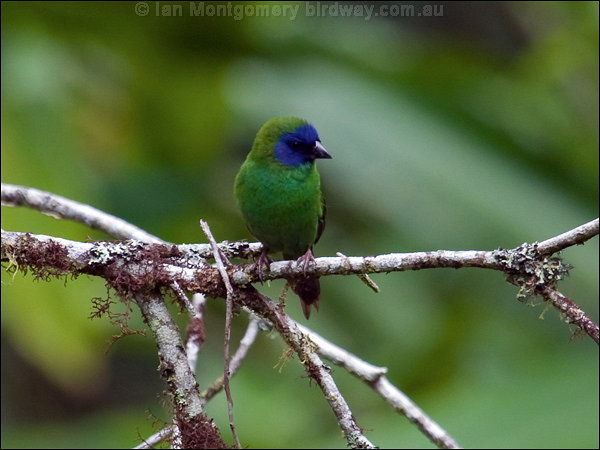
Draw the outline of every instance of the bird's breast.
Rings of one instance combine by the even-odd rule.
[[[272,170],[262,169],[252,170],[244,174],[240,173],[240,177],[236,184],[236,189],[240,206],[252,234],[274,251],[284,251],[284,253],[301,255],[313,244],[316,238],[318,219],[322,212],[320,180],[314,166],[301,170]]]

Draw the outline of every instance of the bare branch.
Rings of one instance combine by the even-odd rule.
[[[185,293],[175,281],[171,286],[176,298],[179,303],[181,307],[188,311],[188,314],[193,318],[198,314],[196,309]]]
[[[346,401],[338,389],[329,371],[315,351],[316,347],[307,336],[303,334],[294,321],[273,302],[268,298],[258,292],[252,287],[238,288],[238,299],[247,307],[272,323],[284,340],[297,355],[300,361],[304,366],[307,373],[319,386],[335,415],[350,448],[376,448],[364,435],[361,429],[357,424]]]
[[[194,245],[151,244],[132,240],[116,242],[110,241],[99,241],[91,243],[75,241],[49,236],[2,230],[2,245],[3,251],[10,246],[15,246],[23,239],[31,239],[33,243],[41,244],[51,242],[61,245],[68,252],[68,256],[76,269],[83,270],[90,265],[101,265],[121,259],[127,259],[144,250],[151,249],[167,255],[163,258],[164,270],[173,272],[173,277],[185,290],[198,274],[197,270],[210,270],[203,260],[194,260]],[[364,257],[321,257],[315,259],[315,264],[305,269],[307,274],[320,276],[333,275],[352,275],[362,273],[376,273],[449,267],[453,268],[474,267],[503,270],[494,252],[484,251],[454,251],[441,250],[433,252],[397,253]],[[292,261],[278,261],[271,263],[269,271],[264,273],[265,279],[287,278],[304,274],[304,267]],[[245,285],[258,281],[254,274],[248,273],[251,265],[234,266],[230,278],[233,285]]]
[[[204,308],[206,301],[205,295],[199,293],[193,294],[192,303],[195,313],[188,324],[186,340],[185,343],[188,362],[192,371],[195,372],[196,368],[198,355],[205,338],[204,331]]]
[[[558,309],[563,312],[567,322],[575,325],[587,334],[598,344],[599,342],[599,326],[589,318],[574,301],[562,294],[553,287],[546,286],[537,292]]]
[[[461,448],[452,437],[415,404],[412,400],[393,385],[385,376],[388,368],[375,366],[361,359],[342,348],[334,344],[308,328],[296,322],[297,327],[316,345],[317,353],[343,368],[370,386],[399,412],[405,416],[419,428],[430,440],[441,448]],[[251,320],[236,352],[232,357],[230,368],[232,375],[236,373],[249,348],[255,340],[259,330],[258,319],[251,315]],[[206,390],[201,395],[206,402],[223,389],[224,382],[222,375]]]
[[[342,348],[332,343],[315,332],[300,324],[297,324],[301,331],[308,336],[317,347],[317,351],[320,355],[338,365],[343,367],[350,373],[368,384],[400,413],[405,416],[420,429],[423,434],[439,447],[448,449],[461,448],[451,436],[422,410],[407,396],[391,383],[386,376],[387,368],[374,366]]]
[[[249,265],[230,267],[228,271],[220,258],[218,247],[224,255],[246,258],[260,253],[262,246],[258,243],[230,242],[176,246],[159,244],[159,239],[117,218],[85,205],[35,189],[2,184],[2,203],[11,206],[29,206],[51,215],[76,220],[119,237],[132,237],[155,244],[146,244],[134,241],[115,243],[102,242],[90,244],[49,237],[2,231],[2,261],[9,261],[19,267],[47,269],[46,275],[86,273],[104,277],[114,284],[115,265],[119,270],[119,280],[137,280],[135,286],[129,286],[149,324],[162,313],[160,307],[151,306],[152,312],[143,309],[142,305],[165,304],[155,293],[162,287],[171,287],[180,297],[182,289],[233,299],[233,284],[237,286],[238,301],[272,322],[287,343],[295,350],[310,376],[316,380],[328,400],[351,447],[372,447],[355,422],[344,400],[315,351],[339,364],[369,384],[401,413],[414,423],[437,445],[444,448],[459,448],[453,439],[386,379],[385,368],[372,366],[306,329],[301,329],[269,300],[246,285],[256,281],[256,274],[252,273]],[[598,218],[577,228],[539,243],[525,244],[511,250],[477,251],[439,251],[382,255],[370,257],[320,258],[305,272],[319,276],[375,273],[448,267],[477,267],[504,271],[510,282],[520,287],[522,295],[539,294],[561,311],[569,323],[573,323],[598,343],[598,326],[571,300],[556,290],[555,284],[569,268],[558,260],[549,256],[570,246],[583,243],[598,233]],[[295,261],[273,262],[264,279],[289,278],[303,273],[305,267],[298,267]],[[164,344],[172,324],[167,323],[166,329],[152,328],[157,340],[161,365],[180,369],[181,355],[174,354],[172,360],[163,360]],[[197,386],[184,392],[185,400],[180,408],[187,416],[201,410]],[[208,426],[212,432],[214,426],[199,416],[196,424],[175,422],[191,429]],[[236,355],[245,355],[243,341],[233,359],[226,365],[233,372],[237,370]],[[247,332],[253,341],[259,328],[250,322]],[[207,265],[203,258],[215,256],[219,269]],[[27,252],[34,246],[34,258],[28,258]],[[195,365],[186,364],[188,372]],[[222,444],[219,437],[214,446]],[[212,387],[220,389],[217,383]]]
[[[451,449],[457,449],[461,448],[455,440],[443,429],[435,422],[426,415],[414,402],[398,389],[385,377],[381,377],[372,384],[373,389],[394,406],[396,410],[408,418],[413,423],[435,444],[440,448]]]
[[[357,274],[357,277],[366,285],[376,293],[380,293],[380,289],[379,287],[367,274],[361,273],[362,274]],[[347,256],[340,252],[336,252],[336,255],[340,257],[347,258]]]
[[[230,367],[231,376],[235,375],[246,357],[251,346],[253,345],[260,330],[259,323],[259,319],[251,313],[249,324],[237,350],[231,358]],[[135,448],[147,449],[151,448],[166,439],[170,438],[174,431],[175,426],[168,426],[151,436]],[[205,391],[200,394],[204,404],[206,403],[222,390],[224,385],[224,377],[220,375]],[[188,360],[191,352],[188,349]]]
[[[115,263],[120,263],[118,276],[129,274],[131,280],[136,280],[135,289],[146,289],[169,286],[176,281],[183,289],[195,292],[201,292],[214,297],[226,297],[226,290],[218,270],[205,264],[204,260],[189,259],[190,245],[182,246],[140,243],[136,241],[83,243],[40,235],[2,231],[2,260],[17,259],[21,266],[56,263],[61,267],[68,267],[69,271],[107,277],[106,271]],[[537,244],[524,244],[512,250],[476,251],[454,251],[440,250],[432,252],[401,253],[364,257],[327,257],[315,259],[315,263],[305,270],[307,274],[320,276],[386,272],[453,267],[475,267],[498,270],[506,273],[510,282],[520,287],[522,296],[532,295],[542,291],[545,286],[553,286],[569,269],[557,259],[540,255]],[[280,261],[271,263],[270,270],[264,274],[264,279],[288,278],[304,274],[305,269],[295,261]],[[64,261],[54,261],[57,257],[54,246],[48,262],[38,254],[35,261],[28,261],[27,250],[33,243],[45,243],[61,246],[64,252]],[[233,266],[229,278],[233,285],[244,286],[256,281],[256,274],[249,273],[251,265]],[[147,251],[141,263],[135,264],[135,255]],[[586,314],[586,319],[573,322],[581,327],[584,322],[593,322]],[[146,275],[146,287],[140,279],[140,273]],[[581,329],[589,334],[591,327]],[[161,258],[154,261],[150,260],[150,256]],[[37,251],[44,250],[42,245]]]
[[[122,239],[134,239],[147,242],[165,242],[158,238],[123,220],[85,204],[74,201],[55,194],[33,188],[2,183],[1,188],[1,194],[2,204],[6,206],[26,206],[40,211],[53,217],[66,218],[82,223]],[[599,233],[599,220],[595,219],[589,222],[557,236],[538,243],[538,248],[541,254],[545,255],[555,253],[572,245],[581,244]],[[231,242],[224,241],[218,244],[222,252],[229,257],[234,256],[244,258],[260,254],[262,247],[261,243]],[[189,245],[191,251],[197,256],[207,258],[212,256],[212,250],[209,244]],[[186,245],[181,245],[181,250],[186,253]]]
[[[231,358],[229,369],[231,377],[237,372],[247,355],[250,348],[253,345],[260,330],[259,325],[259,320],[251,313],[249,325],[248,326],[238,348]],[[207,402],[223,389],[224,385],[224,377],[220,376],[204,391],[200,394],[205,403]]]
[[[381,367],[375,366],[361,359],[344,349],[334,344],[312,330],[299,323],[295,322],[296,326],[316,345],[318,353],[325,358],[338,365],[346,369],[349,373],[366,382],[370,383],[375,381],[386,374],[388,370],[386,367]]]
[[[501,268],[492,252],[484,251],[456,251],[440,250],[430,252],[400,253],[394,253],[374,256],[358,257],[324,257],[316,258],[314,263],[305,270],[303,265],[298,263],[294,260],[272,262],[268,270],[263,274],[265,280],[301,275],[305,272],[309,275],[325,276],[330,275],[350,275],[393,272],[397,271],[416,270],[431,268],[450,268],[475,267],[493,269]],[[247,272],[250,267],[246,266],[243,271],[238,269],[233,275],[232,279],[235,284],[246,284],[258,281],[258,277]]]
[[[233,315],[233,303],[234,291],[232,286],[219,249],[208,224],[201,219],[200,224],[202,229],[208,239],[213,251],[214,258],[218,269],[226,288],[226,312],[225,325],[224,348],[224,385],[227,401],[229,422],[232,433],[238,449],[242,448],[236,429],[235,425],[233,409],[234,404],[230,388],[230,349],[231,331]]]
[[[191,245],[151,244],[132,240],[115,242],[113,241],[81,242],[50,236],[2,230],[2,251],[10,254],[10,248],[25,244],[28,240],[33,244],[55,243],[67,250],[67,256],[76,269],[88,273],[90,264],[101,269],[102,265],[119,260],[131,261],[135,254],[147,250],[153,250],[160,254],[163,269],[167,272],[172,272],[173,277],[185,290],[198,274],[198,270],[207,271],[213,269],[202,261],[190,260],[190,248],[196,247]],[[307,274],[323,276],[332,275],[353,275],[359,273],[377,273],[450,267],[454,268],[465,267],[476,267],[501,270],[501,265],[493,252],[479,251],[452,251],[441,250],[433,252],[397,253],[365,257],[321,257],[315,259],[315,264],[306,269]],[[303,274],[304,267],[292,261],[278,261],[271,263],[269,272],[264,272],[265,279],[287,278]],[[252,265],[233,266],[230,280],[233,285],[245,285],[258,281],[253,275],[246,272]],[[2,258],[9,258],[2,252]]]
[[[197,383],[188,363],[178,329],[161,297],[151,288],[131,291],[141,311],[145,321],[153,333],[157,344],[160,363],[160,374],[167,383],[174,402],[177,426],[189,428],[202,428],[204,433],[210,435],[211,443],[216,447],[225,445],[222,441],[215,425],[204,416]],[[117,291],[123,293],[123,286],[115,285],[117,280],[131,282],[149,270],[146,266],[133,264],[130,274],[120,270],[119,259],[126,259],[133,256],[132,249],[126,246],[113,248],[117,253],[109,254],[101,250],[93,255],[86,252],[85,246],[72,246],[69,241],[42,236],[38,240],[29,234],[23,234],[17,239],[23,247],[19,249],[14,247],[16,235],[2,231],[2,258],[20,266],[31,264],[32,268],[37,266],[32,261],[26,262],[21,257],[28,253],[35,258],[40,268],[51,266],[55,272],[49,272],[57,276],[59,271],[72,270],[71,274],[75,274],[85,266],[93,272],[92,267],[97,264],[106,268],[113,264],[111,277],[104,273],[105,279],[110,282]],[[184,442],[192,443],[189,439],[195,435],[183,436]],[[168,280],[167,285],[172,286],[174,280]],[[20,256],[13,252],[20,252]]]
[[[162,240],[123,220],[85,204],[74,201],[55,194],[28,187],[7,184],[1,183],[1,200],[3,206],[26,206],[53,217],[70,219],[84,224],[94,229],[100,230],[120,239],[134,239],[149,242],[163,242]]]
[[[1,201],[3,206],[25,206],[39,211],[52,217],[72,220],[86,225],[120,239],[132,239],[144,242],[165,243],[163,240],[119,218],[90,206],[66,198],[53,193],[29,187],[1,183]],[[259,254],[262,250],[262,245],[258,243],[234,242],[236,243],[224,242],[219,244],[219,248],[227,255],[245,258]],[[213,256],[211,244],[199,244],[187,253],[189,258],[208,258]],[[183,243],[182,251],[187,252]]]
[[[136,449],[144,449],[144,450],[153,448],[157,445],[165,440],[170,438],[174,431],[175,426],[168,426],[157,432],[152,435],[146,439],[140,444],[133,448]]]
[[[1,198],[3,206],[26,206],[58,219],[69,219],[86,225],[94,229],[101,230],[119,239],[135,239],[143,242],[166,243],[161,239],[119,218],[85,204],[80,203],[55,194],[33,188],[1,183]],[[187,309],[193,318],[195,311],[189,301],[178,285],[175,282],[172,286],[175,295],[183,307]]]
[[[580,245],[591,238],[599,234],[599,220],[598,218],[564,233],[541,242],[537,244],[540,254],[545,255],[553,254],[566,248],[575,245]]]
[[[193,417],[204,412],[199,394],[198,387],[195,377],[190,368],[181,343],[179,331],[176,324],[170,320],[170,313],[159,295],[137,295],[136,301],[155,336],[159,351],[160,363],[159,372],[168,374],[166,378],[173,396],[188,416]]]
[[[139,294],[134,297],[145,319],[153,333],[158,347],[159,359],[159,372],[167,383],[173,400],[175,419],[181,438],[182,448],[193,448],[197,443],[197,439],[201,438],[203,442],[209,442],[212,448],[228,448],[222,440],[218,428],[203,414],[203,404],[199,394],[198,384],[188,362],[177,326],[172,320],[169,312],[160,295]]]

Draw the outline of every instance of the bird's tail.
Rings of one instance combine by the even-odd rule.
[[[308,276],[304,277],[300,277],[291,283],[292,290],[300,297],[302,309],[306,318],[310,319],[310,307],[313,305],[318,312],[318,304],[320,293],[320,283],[318,277]]]

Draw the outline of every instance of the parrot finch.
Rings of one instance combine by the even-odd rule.
[[[319,175],[314,160],[332,157],[323,146],[316,129],[305,120],[293,117],[280,117],[268,120],[258,131],[250,152],[235,179],[234,192],[249,230],[263,245],[263,251],[256,263],[257,272],[262,282],[262,265],[270,263],[269,252],[282,252],[284,259],[296,259],[304,265],[304,271],[313,260],[312,248],[322,234],[325,223],[325,207]],[[318,277],[302,275],[289,281],[293,290],[300,298],[305,318],[309,318],[311,305],[318,309],[320,286]]]

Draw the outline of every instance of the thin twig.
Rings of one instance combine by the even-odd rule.
[[[259,320],[254,315],[250,315],[250,321],[238,348],[231,358],[229,368],[231,377],[237,372],[247,355],[250,348],[255,341],[260,330],[259,325]],[[200,394],[205,403],[211,399],[223,389],[224,385],[224,377],[221,376],[214,381],[210,386]]]
[[[537,246],[539,252],[543,255],[548,255],[553,254],[566,248],[575,245],[579,245],[599,234],[600,225],[598,217],[595,219],[573,229],[559,235],[538,243]]]
[[[170,438],[174,432],[175,426],[171,425],[166,427],[155,433],[146,439],[141,443],[132,449],[151,449],[163,441]]]
[[[366,274],[360,273],[362,274],[357,274],[357,277],[366,285],[376,293],[380,293],[380,289],[378,285]],[[347,258],[348,257],[344,254],[340,252],[336,252],[336,255],[343,258]]]
[[[233,315],[233,301],[234,293],[229,276],[225,267],[222,256],[208,224],[204,220],[200,220],[200,224],[213,249],[214,258],[218,269],[226,288],[226,312],[225,325],[224,348],[224,387],[227,399],[229,421],[230,427],[238,450],[242,448],[235,426],[233,408],[233,400],[230,388],[230,349],[231,331]]]
[[[192,318],[198,314],[196,309],[185,293],[177,283],[178,282],[173,282],[171,286],[174,293],[181,306],[187,310],[189,314]]]
[[[599,341],[599,328],[597,324],[593,322],[575,302],[561,293],[553,287],[545,287],[538,292],[541,295],[558,309],[563,312],[567,322],[575,325],[581,330],[591,337],[598,345]]]
[[[204,329],[204,307],[206,302],[206,298],[204,294],[197,293],[192,296],[192,305],[195,312],[194,316],[190,319],[187,330],[187,334],[185,342],[188,362],[192,371],[195,372],[196,370],[198,355],[205,338]]]

